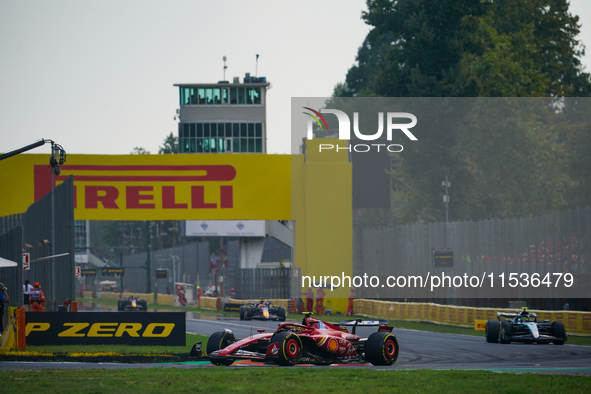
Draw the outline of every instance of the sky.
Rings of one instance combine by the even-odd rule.
[[[44,138],[62,145],[68,154],[129,154],[137,146],[156,154],[169,133],[177,134],[176,109],[180,107],[177,83],[208,83],[220,81],[224,78],[223,57],[227,57],[226,81],[249,74],[267,77],[272,86],[267,95],[267,153],[290,153],[290,97],[329,97],[336,84],[345,80],[347,70],[354,64],[357,51],[370,29],[360,17],[366,7],[365,0],[278,1],[248,0],[176,0],[172,1],[138,0],[115,1],[111,0],[92,1],[0,0],[0,152],[8,152]],[[571,0],[571,12],[580,17],[581,29],[580,40],[591,49],[591,3],[587,0]],[[582,58],[587,71],[591,71],[591,54]],[[47,145],[29,153],[50,153]]]

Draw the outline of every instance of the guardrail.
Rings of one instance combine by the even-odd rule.
[[[476,320],[497,320],[497,312],[512,311],[508,308],[480,308],[443,305],[428,303],[405,303],[360,299],[354,301],[354,310],[356,315],[368,316],[393,320],[419,321],[473,328]],[[568,333],[583,335],[591,335],[591,312],[565,311],[545,311],[530,309],[537,314],[539,320],[558,320],[563,322]]]
[[[511,308],[481,308],[444,305],[429,303],[407,303],[362,299],[356,299],[354,303],[354,314],[356,315],[395,320],[418,321],[464,327],[474,327],[476,320],[492,320],[497,318],[497,312],[511,311]],[[564,322],[567,333],[591,336],[591,312],[569,311],[547,311],[530,309],[537,314],[539,320],[558,320]],[[258,302],[258,299],[248,300],[241,300],[229,298],[221,300],[215,297],[206,297],[202,296],[200,308],[211,310],[222,310],[224,303],[244,304],[248,302]],[[172,305],[173,296],[158,294],[158,303],[162,305]],[[269,299],[272,303],[288,308],[290,299]],[[120,293],[101,293],[99,298],[117,300]],[[133,294],[138,297],[147,299],[149,303],[153,302],[153,294]],[[84,297],[91,297],[93,292],[84,292]],[[132,293],[122,293],[127,296]]]

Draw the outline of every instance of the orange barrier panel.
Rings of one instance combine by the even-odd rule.
[[[25,309],[22,307],[17,309],[17,348],[19,349],[26,350],[26,346],[25,313]]]

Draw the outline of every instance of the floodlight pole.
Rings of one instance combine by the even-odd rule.
[[[51,172],[51,249],[52,255],[56,255],[56,245],[55,222],[55,196],[54,192],[55,188],[55,175],[59,175],[61,171],[60,165],[65,162],[65,150],[58,144],[51,140],[45,140],[45,142],[51,142],[51,156],[50,160]],[[55,259],[51,259],[51,292],[53,300],[53,311],[57,311],[56,280],[56,274]]]
[[[56,250],[55,223],[55,201],[54,188],[55,190],[54,171],[52,167],[51,172],[51,252],[52,256],[56,254]],[[55,260],[53,257],[51,260],[51,283],[52,305],[52,311],[57,311],[56,304],[55,281]],[[52,144],[52,156],[53,154],[53,142]]]

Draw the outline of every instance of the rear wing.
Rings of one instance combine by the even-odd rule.
[[[391,332],[394,328],[387,325],[388,321],[384,321],[368,320],[365,321],[360,319],[355,320],[350,320],[341,322],[336,324],[337,326],[342,327],[352,327],[352,334],[356,334],[357,327],[379,327],[378,332]]]
[[[376,326],[383,325],[388,323],[388,321],[364,321],[360,319],[356,319],[358,320],[350,320],[337,323],[338,326]]]
[[[508,318],[512,319],[518,316],[520,314],[516,313],[511,313],[501,312],[497,312],[497,319],[500,320],[503,318]]]
[[[497,319],[500,320],[503,318],[506,318],[513,319],[519,316],[531,317],[535,319],[537,317],[536,313],[530,312],[524,315],[520,313],[497,312]]]

